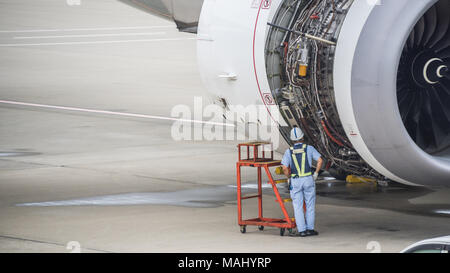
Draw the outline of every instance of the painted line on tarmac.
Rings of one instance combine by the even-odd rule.
[[[78,42],[63,42],[47,43],[43,43],[21,44],[22,43],[14,44],[0,44],[0,47],[16,47],[37,46],[49,46],[70,45],[79,45],[100,44],[109,44],[122,43],[143,42],[154,42],[173,41],[190,40],[194,40],[197,38],[168,38],[166,39],[151,39],[129,40],[120,40],[104,41],[100,41]]]
[[[140,33],[118,33],[98,34],[94,34],[74,35],[65,35],[45,36],[18,36],[13,38],[16,39],[44,39],[63,38],[78,38],[99,37],[104,37],[125,36],[136,36],[157,35],[163,35],[167,33],[165,32],[142,32]]]
[[[175,25],[164,25],[162,26],[142,26],[120,27],[114,27],[92,28],[78,28],[56,29],[40,29],[18,30],[0,30],[0,33],[24,33],[43,32],[60,32],[81,31],[92,31],[113,30],[127,30],[142,29],[146,29],[167,28],[175,28]]]
[[[90,109],[73,107],[58,106],[52,105],[39,104],[23,102],[13,101],[0,100],[0,103],[12,105],[28,106],[33,107],[52,109],[71,111],[85,112],[90,113],[110,115],[131,117],[164,120],[177,121],[189,123],[194,123],[215,125],[233,127],[235,127],[235,124],[206,121],[186,119],[182,119],[178,118],[149,115],[129,113],[110,111]]]

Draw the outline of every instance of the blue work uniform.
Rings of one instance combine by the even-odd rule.
[[[285,152],[281,164],[291,169],[291,178],[290,193],[293,204],[295,217],[297,226],[298,232],[302,232],[306,230],[314,230],[315,214],[315,201],[316,199],[315,182],[312,175],[311,166],[312,160],[318,161],[321,156],[319,152],[312,146],[301,143],[297,143]],[[306,204],[306,216],[305,218],[303,207],[304,200]]]

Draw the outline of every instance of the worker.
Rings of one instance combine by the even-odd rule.
[[[318,232],[314,230],[315,216],[315,199],[316,201],[315,181],[318,177],[323,161],[319,152],[314,147],[304,143],[304,134],[300,128],[294,127],[291,131],[290,137],[294,145],[285,151],[281,164],[282,164],[283,172],[290,180],[289,187],[291,197],[293,204],[297,228],[297,233],[291,233],[290,236],[298,236],[302,237],[318,235]],[[312,174],[312,168],[311,164],[313,159],[318,162],[314,174]],[[303,207],[304,201],[306,205],[306,216],[305,218]]]

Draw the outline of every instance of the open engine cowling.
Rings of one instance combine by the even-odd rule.
[[[274,0],[270,1],[214,0],[205,0],[200,19],[198,33],[198,49],[199,65],[203,80],[211,93],[217,100],[233,104],[268,104],[271,100],[275,101],[289,126],[279,128],[288,143],[287,135],[291,127],[297,125],[302,127],[312,143],[332,163],[331,167],[346,173],[353,173],[410,184],[450,184],[450,85],[448,64],[450,55],[450,0]],[[308,38],[305,34],[327,40],[337,45],[332,45]],[[279,27],[268,26],[268,22]],[[286,28],[297,32],[288,32]]]

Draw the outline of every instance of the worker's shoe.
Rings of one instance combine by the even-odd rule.
[[[302,231],[304,232],[295,232],[289,233],[289,236],[294,237],[305,237],[307,236],[306,231]]]
[[[313,230],[306,230],[306,236],[316,236],[320,234],[316,231],[314,230]]]
[[[299,235],[300,237],[304,237],[308,236],[306,231],[302,231],[304,232],[300,232]]]

